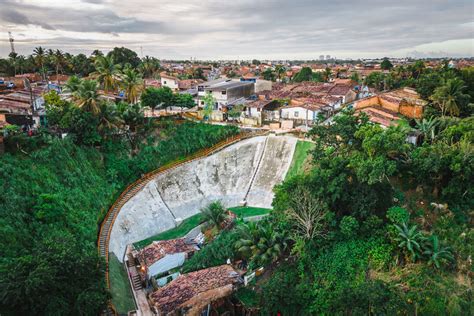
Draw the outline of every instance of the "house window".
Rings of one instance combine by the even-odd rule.
[[[204,101],[201,101],[201,105],[204,105]]]
[[[299,117],[299,112],[297,111],[294,112],[294,117]]]
[[[164,81],[164,84],[167,84],[167,81]]]
[[[222,95],[226,95],[226,91],[225,90],[221,92]]]

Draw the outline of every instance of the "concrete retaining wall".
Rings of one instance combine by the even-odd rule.
[[[253,176],[257,170],[257,165],[264,151],[265,136],[245,140],[228,147],[213,155],[178,167],[158,175],[123,206],[113,226],[110,239],[109,251],[114,252],[121,261],[127,244],[142,240],[175,226],[174,217],[184,219],[199,212],[200,208],[217,199],[221,200],[226,207],[237,206],[244,198]],[[283,180],[290,165],[297,139],[291,137],[275,136],[268,136],[267,147],[247,199],[248,205],[260,207],[270,208],[273,197],[272,187]]]

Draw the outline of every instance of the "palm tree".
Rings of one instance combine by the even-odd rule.
[[[212,202],[208,205],[200,210],[203,216],[204,220],[208,221],[214,226],[218,228],[220,228],[221,225],[227,218],[226,210],[220,201],[216,201]]]
[[[403,222],[401,226],[395,224],[394,226],[398,232],[398,236],[394,239],[399,242],[398,247],[402,249],[405,253],[406,259],[410,258],[414,262],[418,256],[419,257],[421,252],[421,248],[420,244],[424,239],[422,233],[418,230],[416,225],[410,226]]]
[[[46,80],[44,68],[44,64],[46,57],[45,51],[41,46],[34,48],[33,54],[35,58],[35,61],[40,70],[41,75],[42,73],[43,80]]]
[[[137,71],[130,67],[127,67],[123,72],[121,78],[121,86],[125,91],[126,97],[128,102],[133,104],[137,102],[139,92],[142,87],[143,81],[141,75]]]
[[[99,123],[97,127],[99,133],[103,136],[105,136],[107,132],[117,130],[123,126],[123,121],[120,117],[117,112],[117,108],[115,104],[103,102],[99,104],[98,109],[97,115],[99,119]]]
[[[142,59],[142,62],[140,66],[140,68],[145,78],[149,78],[153,76],[158,70],[160,65],[159,66],[159,62],[156,58],[152,57],[146,56]]]
[[[457,116],[460,114],[460,110],[459,106],[461,104],[469,99],[469,95],[465,94],[463,91],[465,87],[463,81],[458,78],[450,79],[443,85],[435,89],[433,94],[430,98],[441,110],[443,117],[447,112],[452,116]]]
[[[137,132],[138,126],[142,124],[144,120],[144,115],[142,106],[138,103],[134,104],[128,104],[124,102],[119,102],[117,105],[117,109],[120,114],[121,119],[127,124],[132,132]]]
[[[280,82],[281,80],[281,78],[283,74],[284,74],[286,70],[284,66],[282,65],[276,65],[275,70],[275,72]]]
[[[429,119],[423,118],[422,120],[418,120],[418,119],[415,120],[416,124],[416,129],[420,131],[423,135],[425,139],[429,138],[432,142],[435,138],[436,134],[436,130],[439,125],[439,121],[436,117],[432,117]]]
[[[73,95],[77,101],[78,106],[86,111],[96,114],[100,112],[99,103],[99,94],[97,90],[98,86],[97,81],[93,80],[83,80]]]
[[[289,238],[284,233],[278,230],[274,229],[274,227],[268,223],[262,223],[258,224],[254,222],[250,222],[238,227],[241,236],[234,246],[238,252],[257,264],[265,265],[276,261],[288,247]]]
[[[25,56],[21,55],[20,54],[17,58],[17,62],[18,68],[20,74],[23,74],[23,70],[25,66],[27,60],[26,60]]]
[[[445,247],[441,245],[437,236],[433,235],[429,240],[430,242],[426,244],[426,250],[422,253],[429,258],[428,264],[433,265],[439,269],[442,265],[453,261],[454,259],[453,255],[452,255],[450,247]]]
[[[324,81],[329,82],[329,81],[331,77],[332,72],[330,68],[328,67],[326,67],[323,74],[324,80]]]
[[[118,79],[120,69],[119,65],[114,64],[114,60],[112,56],[102,56],[98,55],[95,60],[94,64],[95,64],[96,71],[91,74],[96,77],[98,81],[102,84],[105,91],[108,92],[115,89],[116,83]]]
[[[58,49],[56,51],[52,52],[52,55],[50,55],[51,60],[55,67],[55,71],[58,84],[59,86],[60,82],[59,77],[59,72],[60,68],[62,68],[66,61],[64,56],[62,52]]]
[[[64,86],[64,90],[66,91],[74,94],[79,88],[80,84],[81,86],[82,81],[80,78],[74,75],[72,76],[71,76],[65,84]]]

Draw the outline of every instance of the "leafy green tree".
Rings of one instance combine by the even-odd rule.
[[[174,105],[183,108],[191,108],[195,106],[195,103],[193,98],[191,94],[186,93],[180,94],[182,93],[178,93],[174,95]]]
[[[155,88],[153,87],[147,87],[141,95],[140,99],[142,106],[146,107],[150,107],[153,111],[157,108],[161,108],[171,106],[173,105],[174,96],[172,90],[168,87]]]
[[[140,59],[137,54],[137,53],[127,48],[123,47],[114,47],[114,49],[110,51],[107,55],[108,58],[112,58],[114,62],[122,67],[125,67],[127,63],[128,64],[129,64],[134,68],[138,67],[140,63]]]
[[[341,221],[340,224],[340,230],[343,235],[348,238],[353,237],[357,234],[357,230],[359,229],[359,224],[357,220],[353,217],[351,216],[344,216]]]
[[[204,101],[204,108],[203,110],[204,116],[208,121],[216,104],[216,100],[212,94],[213,93],[207,92],[205,96],[204,96],[202,100]]]
[[[357,83],[359,83],[361,81],[358,73],[356,72],[354,72],[350,77],[351,80]]]
[[[222,224],[227,218],[227,213],[225,208],[220,201],[215,201],[204,207],[200,209],[202,210],[200,210],[204,220],[207,221],[213,226],[219,229],[220,229]]]
[[[226,263],[228,259],[232,260],[236,258],[236,254],[233,246],[239,237],[238,233],[233,230],[230,231],[224,230],[211,242],[207,244],[199,251],[193,255],[190,259],[185,261],[182,269],[184,273],[186,273],[207,268],[221,265]]]
[[[386,216],[389,221],[393,224],[400,225],[408,222],[410,215],[408,211],[405,208],[397,206],[393,206],[387,210]]]
[[[381,69],[386,70],[391,70],[393,67],[393,65],[388,58],[384,58],[380,65],[381,67]]]
[[[312,77],[312,69],[309,67],[304,67],[293,77],[293,81],[296,82],[311,81]]]
[[[441,75],[439,71],[432,71],[434,72],[423,73],[419,78],[417,81],[416,86],[416,90],[420,95],[422,98],[427,100],[431,95],[433,95],[435,89],[440,86],[442,85],[443,80],[442,73]]]
[[[235,105],[227,112],[229,117],[232,118],[236,119],[240,117],[244,109],[244,105]]]
[[[410,226],[406,223],[402,223],[401,225],[394,225],[398,232],[398,236],[395,237],[395,239],[398,243],[398,247],[401,248],[405,255],[406,261],[410,260],[414,262],[417,259],[421,257],[422,250],[421,245],[424,239],[424,237],[420,231],[419,232],[416,225]]]
[[[91,59],[89,59],[86,55],[81,53],[72,57],[71,64],[71,69],[70,71],[72,74],[76,74],[80,76],[87,76],[92,72],[94,71],[94,65]]]
[[[280,313],[283,315],[308,315],[308,305],[311,301],[310,292],[300,286],[299,285],[305,280],[301,280],[301,274],[298,270],[295,264],[284,263],[277,268],[270,278],[263,283],[261,287],[262,291],[261,296],[261,303],[262,313],[266,315],[276,315]]]
[[[271,68],[266,68],[268,69],[265,69],[262,73],[264,79],[267,80],[271,81],[275,81],[275,77],[276,77],[274,73]]]
[[[117,103],[117,110],[120,116],[124,123],[124,124],[128,125],[131,131],[137,133],[139,127],[145,123],[145,120],[142,106],[139,103],[135,104],[128,104],[124,102]]]

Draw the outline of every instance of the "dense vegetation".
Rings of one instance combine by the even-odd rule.
[[[46,95],[48,128],[31,137],[27,137],[12,127],[6,140],[7,153],[0,157],[0,205],[0,236],[1,240],[0,263],[0,312],[7,314],[54,315],[96,315],[104,307],[109,296],[104,283],[105,262],[98,255],[96,245],[98,226],[108,207],[126,185],[147,172],[175,159],[184,157],[200,149],[208,147],[237,132],[236,128],[190,123],[177,124],[165,121],[152,121],[144,117],[142,104],[116,103],[106,102],[98,97],[98,82],[83,80],[72,77],[66,87],[72,92],[73,102],[62,100],[54,91]],[[63,139],[55,137],[60,133],[69,135]],[[104,79],[100,84],[104,88],[108,80]]]
[[[473,300],[471,288],[473,242],[472,215],[474,196],[470,187],[474,179],[474,150],[473,146],[474,122],[471,117],[459,120],[446,118],[437,127],[433,137],[426,137],[419,147],[405,142],[411,128],[403,124],[383,130],[379,126],[368,123],[366,117],[349,112],[336,117],[332,126],[317,126],[310,132],[316,146],[312,152],[313,166],[309,172],[291,177],[277,188],[272,218],[258,226],[274,226],[273,233],[255,233],[255,228],[248,229],[254,239],[247,238],[233,246],[247,245],[249,251],[246,257],[259,266],[263,265],[272,271],[271,276],[257,282],[255,288],[263,314],[278,313],[296,315],[319,314],[380,314],[465,315],[473,313]],[[258,249],[264,245],[266,241],[266,250],[273,246],[273,259],[262,261],[262,251]],[[291,239],[287,244],[284,237]],[[435,117],[427,119],[441,120]]]

